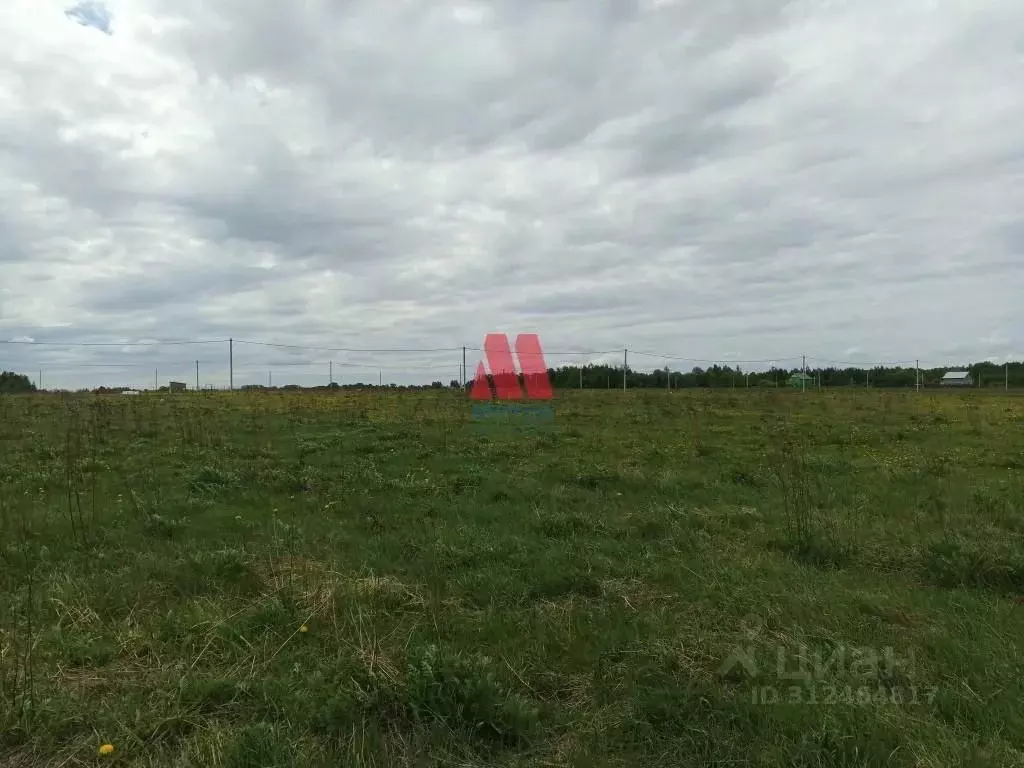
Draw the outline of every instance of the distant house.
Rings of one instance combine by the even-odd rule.
[[[186,390],[186,384],[182,382],[171,381],[169,384],[169,388],[171,392],[180,392]]]
[[[973,380],[969,372],[965,371],[950,371],[944,375],[940,382],[940,386],[972,386]]]
[[[798,372],[789,377],[789,385],[796,388],[813,387],[815,381],[813,376],[803,372]]]

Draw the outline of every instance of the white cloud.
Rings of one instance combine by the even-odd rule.
[[[108,10],[102,3],[94,2],[87,0],[65,10],[65,16],[69,19],[84,26],[96,29],[108,35],[112,34],[111,23],[112,19]]]
[[[705,360],[830,358],[940,362],[1002,357],[1021,346],[1024,227],[1018,213],[1024,158],[1019,91],[1024,5],[1008,0],[930,4],[748,0],[727,3],[539,1],[256,4],[232,0],[122,0],[104,4],[118,24],[111,36],[72,22],[56,1],[12,0],[0,8],[6,44],[0,55],[0,335],[45,341],[242,338],[321,347],[452,349],[448,353],[398,354],[291,351],[236,345],[237,380],[264,380],[267,363],[310,361],[286,374],[303,383],[323,378],[327,359],[369,381],[382,366],[398,381],[454,377],[465,345],[479,346],[488,331],[538,331],[550,350],[644,350]],[[12,362],[30,371],[46,368],[48,384],[149,383],[152,362],[183,378],[199,358],[208,381],[226,382],[226,344],[189,347],[17,347]],[[83,369],[127,358],[137,369]]]

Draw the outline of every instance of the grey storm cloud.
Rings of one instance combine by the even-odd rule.
[[[0,338],[49,342],[4,346],[2,367],[44,372],[48,385],[147,384],[158,369],[182,379],[198,359],[207,383],[227,382],[227,345],[120,346],[137,340],[248,340],[311,348],[235,344],[236,383],[265,380],[268,367],[288,365],[274,381],[317,382],[328,364],[363,380],[424,381],[456,377],[465,344],[471,372],[485,333],[535,331],[550,350],[603,352],[625,348],[696,360],[797,360],[805,354],[833,360],[854,349],[863,361],[921,360],[931,364],[1024,356],[1024,257],[1019,208],[1024,171],[1023,100],[1024,5],[1012,0],[944,4],[749,0],[563,0],[253,3],[240,0],[113,0],[67,7],[48,0],[10,0],[0,11],[5,34],[0,71]],[[637,354],[631,363],[661,367],[666,359]],[[60,346],[74,342],[109,342],[111,346]]]

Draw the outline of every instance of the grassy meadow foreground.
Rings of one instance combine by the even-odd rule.
[[[534,430],[471,423],[468,398],[456,392],[0,397],[0,765],[245,766],[1001,766],[1024,765],[1024,605],[1014,605],[1024,586],[1024,398],[977,392],[612,391],[559,392],[552,425]]]

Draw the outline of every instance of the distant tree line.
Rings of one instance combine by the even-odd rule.
[[[789,386],[790,377],[800,372],[800,368],[771,368],[765,371],[745,371],[741,368],[715,364],[707,368],[695,367],[686,373],[665,368],[646,372],[627,369],[627,388],[764,388]],[[807,368],[808,387],[846,387],[913,388],[916,382],[915,367],[878,367],[869,368],[845,367]],[[1011,388],[1024,388],[1024,361],[1005,364],[984,362],[960,366],[920,369],[921,383],[924,387],[937,386],[948,370],[964,370],[970,372],[975,388],[1003,387],[1007,381]],[[586,365],[548,368],[548,377],[555,389],[598,388],[622,389],[623,371],[622,366]],[[461,382],[453,379],[446,385],[440,380],[427,385],[409,385],[366,383],[361,382],[308,387],[292,384],[274,387],[259,385],[244,385],[237,388],[241,391],[356,390],[392,390],[461,389]],[[4,370],[0,375],[0,394],[32,393],[38,390],[26,375]],[[133,389],[129,387],[99,387],[76,390],[81,393],[113,394]],[[470,390],[474,381],[468,380],[465,387]],[[517,374],[521,386],[524,380],[523,374]],[[487,376],[493,388],[493,377]],[[161,387],[161,393],[169,388]]]
[[[26,375],[17,373],[10,371],[2,371],[0,374],[0,394],[9,394],[35,392],[36,387]]]
[[[706,368],[696,367],[687,372],[675,371],[665,368],[646,372],[627,369],[626,384],[628,388],[721,388],[744,387],[761,388],[789,386],[790,379],[802,369],[773,367],[765,371],[744,371],[741,367],[716,364]],[[917,370],[912,367],[879,367],[868,368],[846,367],[807,368],[806,373],[814,383],[808,382],[809,386],[839,387],[914,388],[917,381]],[[1024,388],[1024,361],[1009,364],[979,363],[956,367],[920,369],[921,385],[925,387],[937,386],[948,370],[965,370],[970,372],[976,387],[1003,387],[1008,377],[1009,387]],[[623,366],[587,365],[548,368],[548,377],[556,389],[623,388]],[[493,377],[488,376],[489,381],[493,387]],[[460,382],[452,382],[452,386],[458,387]],[[522,385],[524,377],[520,374],[519,379]],[[470,380],[466,388],[473,387]]]
[[[647,372],[627,370],[627,388],[666,388],[670,384],[672,388],[779,387],[788,386],[790,378],[801,371],[799,367],[789,369],[776,367],[760,371],[744,371],[741,367],[715,364],[707,368],[695,367],[688,372],[672,371],[667,368]],[[869,368],[847,367],[807,368],[806,374],[823,387],[875,387],[898,388],[915,387],[918,373],[914,367],[880,367]],[[1024,387],[1024,362],[1015,362],[1004,369],[1004,364],[980,363],[957,367],[920,369],[921,386],[936,386],[948,370],[968,370],[978,386],[1003,386],[1007,372],[1010,387]],[[566,366],[548,371],[555,388],[579,388],[581,379],[584,388],[622,387],[622,366]]]

